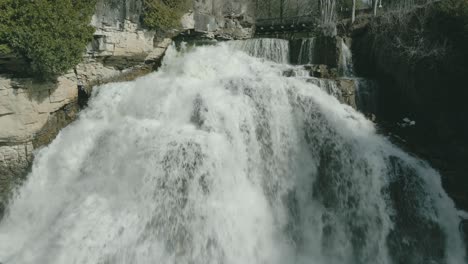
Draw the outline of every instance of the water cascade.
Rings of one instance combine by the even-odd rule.
[[[235,48],[247,52],[249,55],[260,58],[264,58],[275,62],[282,63],[289,63],[289,53],[290,53],[288,40],[271,38],[255,38],[253,39],[244,40],[238,41],[234,41],[229,44]]]
[[[284,77],[283,73],[291,66],[252,57],[228,44],[200,47],[185,52],[168,51],[161,70],[132,82],[108,84],[94,90],[89,106],[74,123],[64,129],[50,145],[38,152],[28,180],[17,193],[0,225],[0,261],[5,264],[48,263],[130,264],[135,263],[222,264],[285,264],[393,264],[464,263],[464,247],[458,227],[459,221],[454,205],[442,188],[439,174],[425,162],[407,154],[376,133],[374,125],[351,107],[342,104],[305,78]],[[276,53],[265,57],[286,61],[282,48],[268,44]],[[272,42],[255,40],[247,42],[257,47]],[[257,55],[248,46],[247,53]]]
[[[315,38],[308,38],[306,39],[302,39],[299,52],[297,63],[300,64],[314,64],[314,58]]]
[[[339,72],[340,72],[342,76],[349,76],[347,77],[353,76],[353,70],[352,55],[351,51],[344,41],[345,40],[341,39],[341,55],[340,59]]]

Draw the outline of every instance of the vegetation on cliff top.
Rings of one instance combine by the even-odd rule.
[[[87,43],[92,39],[94,28],[88,24],[94,9],[96,0],[0,0],[0,53],[6,53],[13,52],[25,59],[30,67],[31,73],[40,78],[48,78],[66,72],[80,62]]]
[[[158,30],[165,30],[178,27],[179,22],[181,17],[186,10],[189,6],[189,0],[143,0],[144,6],[143,23],[146,28]]]

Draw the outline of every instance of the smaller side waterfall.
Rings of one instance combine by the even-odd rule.
[[[278,63],[289,63],[289,41],[284,39],[262,38],[255,39],[243,40],[237,41],[233,41],[232,44],[234,48],[241,50],[247,53],[252,56],[260,58],[264,58]]]
[[[314,54],[316,39],[314,38],[308,38],[302,40],[298,57],[298,64],[314,64]]]
[[[346,44],[342,38],[341,41],[341,54],[339,66],[339,73],[343,76],[349,76],[347,77],[353,76],[353,69],[352,54],[350,49]]]

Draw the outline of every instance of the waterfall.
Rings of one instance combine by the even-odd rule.
[[[297,64],[314,64],[314,54],[315,42],[315,38],[305,38],[307,39],[302,39],[299,53],[297,62],[299,63]]]
[[[184,52],[168,51],[160,70],[132,82],[112,83],[94,89],[88,108],[80,113],[79,119],[64,129],[52,143],[38,152],[28,179],[12,200],[4,219],[0,223],[0,262],[7,264],[45,263],[136,264],[154,263],[201,264],[261,264],[305,263],[324,264],[387,264],[396,263],[419,264],[439,263],[456,264],[464,263],[464,245],[458,228],[459,220],[453,203],[441,187],[440,175],[425,162],[404,152],[376,133],[374,125],[363,116],[303,78],[285,77],[282,73],[291,66],[252,57],[233,48],[231,44],[222,43],[215,46],[198,47]],[[253,41],[242,43],[261,48],[267,41]]]
[[[269,60],[280,63],[289,63],[289,40],[270,38],[254,38],[256,39],[241,40],[232,42],[231,45],[237,49],[242,50],[255,57],[268,59]]]
[[[340,72],[342,76],[353,76],[353,68],[352,55],[351,51],[344,41],[345,40],[341,39],[341,55],[340,59],[339,72]]]
[[[324,34],[330,36],[335,36],[337,33],[336,24],[337,16],[336,7],[337,3],[336,0],[321,0],[319,1],[320,11],[320,26],[322,29]]]

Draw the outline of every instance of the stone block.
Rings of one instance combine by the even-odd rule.
[[[50,94],[49,98],[51,103],[63,102],[64,104],[67,103],[75,98],[77,98],[78,94],[77,83],[76,77],[71,78],[67,78],[67,76],[63,76],[58,78],[58,85],[56,89]]]

